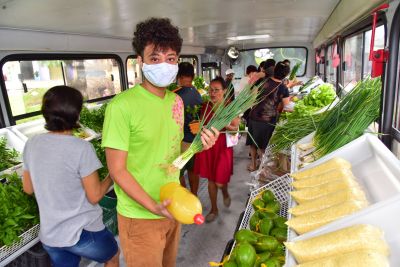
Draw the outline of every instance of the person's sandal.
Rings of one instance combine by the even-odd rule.
[[[209,213],[206,217],[205,219],[206,223],[210,223],[212,222],[217,218],[218,214],[213,213]]]
[[[231,203],[231,199],[229,195],[228,197],[224,198],[223,201],[225,207],[230,207]]]

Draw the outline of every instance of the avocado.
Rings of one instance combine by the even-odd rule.
[[[265,235],[269,235],[270,232],[273,227],[273,220],[266,218],[265,218],[261,220],[259,224],[259,231],[260,233]]]
[[[255,248],[257,252],[274,251],[275,251],[279,244],[279,243],[274,237],[270,236],[261,236],[263,237],[259,237],[257,241],[254,245]]]
[[[275,213],[279,213],[281,207],[279,202],[275,201],[272,201],[270,202],[265,205],[263,210],[267,211],[268,212]]]
[[[269,259],[268,259],[261,264],[261,266],[270,267],[281,267],[282,265],[280,261],[276,258],[271,258]]]
[[[257,213],[254,213],[250,219],[249,222],[250,229],[253,231],[256,231],[257,227],[257,223],[258,225],[260,221],[260,218],[259,218]]]
[[[259,267],[262,265],[260,264],[264,262],[271,257],[271,253],[269,252],[264,252],[260,254],[257,254],[256,258],[256,262],[254,266],[255,267]]]
[[[287,225],[285,224],[286,222],[288,220],[280,216],[277,216],[279,217],[273,219],[275,227],[283,228],[287,228]]]
[[[271,230],[270,235],[276,238],[278,241],[283,242],[287,240],[287,228],[279,228],[279,227]]]
[[[262,197],[263,201],[267,203],[271,201],[275,200],[275,196],[272,191],[268,190],[267,190],[263,192]]]
[[[238,244],[237,248],[236,257],[236,262],[239,267],[253,267],[256,260],[256,252],[253,246],[247,242],[243,242],[243,243]]]
[[[277,214],[265,211],[260,211],[262,210],[255,212],[257,213],[259,218],[261,219],[266,218],[273,219],[278,218],[278,215]]]
[[[260,210],[258,209],[263,209],[265,206],[265,204],[263,200],[261,199],[255,199],[252,203],[252,205],[255,211]]]
[[[230,260],[228,261],[223,264],[223,267],[238,267],[238,266],[235,261]]]
[[[240,243],[243,242],[247,242],[251,244],[253,244],[257,242],[258,237],[255,232],[250,231],[252,230],[245,229],[241,229],[235,233],[235,238],[236,242]]]

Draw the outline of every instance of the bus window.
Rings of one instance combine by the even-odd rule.
[[[365,39],[364,60],[364,65],[363,63],[364,72],[363,70],[364,77],[371,75],[372,63],[369,59],[370,48],[371,36],[372,30],[370,30],[365,32]],[[380,26],[376,28],[374,50],[383,49],[385,45],[385,30],[383,25]]]
[[[337,46],[335,45],[332,45],[328,46],[326,58],[327,58],[326,65],[326,82],[330,83],[336,86],[337,76],[337,67],[333,67],[333,56],[336,52],[337,54]]]
[[[179,59],[179,63],[182,62],[188,62],[192,64],[194,68],[194,71],[195,75],[198,75],[198,61],[197,56],[189,56],[183,55],[185,56],[180,56]]]
[[[136,84],[140,84],[142,81],[142,73],[140,67],[140,66],[137,62],[137,60],[135,56],[129,56],[127,60],[127,70],[128,84],[128,88],[134,87]]]
[[[347,92],[351,90],[356,84],[356,83],[362,79],[362,56],[363,50],[362,52],[363,42],[363,32],[354,36],[345,39],[344,54],[344,90]]]
[[[320,63],[318,65],[318,74],[324,81],[325,79],[325,67],[326,61],[325,52],[325,48],[322,48],[319,54],[319,55],[321,59],[320,58]]]
[[[393,115],[393,126],[399,133],[400,131],[400,62],[399,60],[397,67],[398,72],[397,83],[396,97],[394,114]],[[400,48],[399,50],[399,59],[400,57]],[[398,140],[399,141],[400,143],[400,140]],[[400,44],[399,45],[400,47]]]
[[[36,115],[40,111],[42,98],[46,91],[50,88],[57,85],[65,85],[73,87],[79,90],[83,95],[85,100],[93,100],[114,95],[121,92],[121,86],[119,66],[118,62],[114,59],[81,59],[77,60],[40,60],[8,61],[3,65],[2,70],[5,82],[8,98],[10,104],[12,115],[20,124],[20,119],[25,119]]]
[[[247,50],[241,52],[241,58],[239,63],[233,66],[235,73],[236,79],[244,76],[247,65],[254,65],[258,67],[261,62],[266,60],[272,58],[277,62],[282,61],[285,59],[290,59],[292,68],[296,63],[301,63],[301,66],[297,73],[297,78],[306,75],[307,57],[307,49],[304,47],[284,47],[282,48],[266,48],[254,50]]]

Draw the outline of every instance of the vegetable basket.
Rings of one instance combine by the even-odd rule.
[[[37,224],[22,234],[20,236],[20,241],[16,242],[9,246],[4,246],[0,248],[0,266],[3,266],[9,263],[35,244],[39,241],[39,237],[38,236],[40,227],[39,224]]]

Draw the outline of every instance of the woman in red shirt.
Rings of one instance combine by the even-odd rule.
[[[213,147],[196,155],[194,170],[199,176],[208,179],[208,189],[211,202],[211,211],[206,217],[206,222],[211,222],[215,220],[218,214],[217,197],[219,187],[222,191],[225,206],[229,208],[231,200],[228,191],[228,184],[233,171],[233,151],[232,147],[227,147],[226,138],[226,134],[222,132]],[[226,92],[225,83],[221,77],[217,77],[211,81],[209,88],[210,102],[203,104],[201,112],[202,118],[205,114],[209,120],[212,116],[207,114],[212,113],[218,105],[225,105],[224,100],[224,96]],[[240,123],[240,119],[236,118],[229,124],[221,131],[237,131]]]

